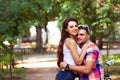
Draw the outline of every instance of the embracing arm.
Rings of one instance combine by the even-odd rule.
[[[85,64],[83,65],[78,66],[70,65],[69,66],[69,70],[71,70],[75,72],[86,74],[89,74],[93,68],[95,64],[95,61],[87,60]],[[61,62],[60,64],[61,68],[65,69],[65,68],[67,64],[66,62]]]
[[[95,61],[86,61],[86,64],[81,66],[77,66],[69,65],[69,69],[76,72],[85,74],[89,74],[93,68],[95,64]]]
[[[67,39],[66,43],[66,47],[69,49],[74,60],[77,65],[81,65],[83,61],[84,57],[84,54],[86,53],[82,53],[81,56],[79,54],[77,48],[78,50],[77,46],[78,46],[75,40],[68,38],[70,39]]]
[[[88,51],[88,52],[85,59],[84,64],[85,65],[78,66],[74,66],[70,65],[69,68],[71,70],[78,72],[78,73],[89,74],[96,65],[96,60],[98,60],[98,53],[96,49],[95,51],[92,47],[91,45],[91,48],[87,49],[91,51]]]

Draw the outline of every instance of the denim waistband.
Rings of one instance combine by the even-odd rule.
[[[62,71],[68,71],[73,73],[77,75],[78,75],[78,73],[70,70],[60,69]]]

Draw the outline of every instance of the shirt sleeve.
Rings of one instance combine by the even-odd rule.
[[[97,49],[93,49],[95,48],[93,47],[89,49],[88,49],[86,57],[86,60],[95,61],[96,61],[98,57],[98,53],[99,54]]]

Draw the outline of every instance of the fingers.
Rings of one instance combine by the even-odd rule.
[[[66,62],[60,62],[60,68],[63,69],[64,69],[67,64]]]

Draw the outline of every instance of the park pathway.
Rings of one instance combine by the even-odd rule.
[[[22,62],[20,61],[18,62],[22,64],[17,65],[20,67],[24,67],[27,68],[26,80],[55,80],[55,76],[58,69],[56,63],[56,54],[43,54],[45,55],[41,54],[43,55],[39,54],[36,54],[32,55],[28,55],[24,57]],[[112,49],[114,50],[110,50],[109,52],[114,54],[119,53],[120,53],[120,49]],[[104,54],[106,54],[106,50],[104,50],[100,51]],[[117,80],[116,78],[115,80]]]
[[[28,68],[27,69],[26,80],[54,80],[57,70],[58,70],[56,62],[56,55],[54,54],[45,54],[43,55],[39,54],[36,54],[32,55],[28,55],[24,57],[23,58],[22,62],[20,59],[19,63],[22,63],[17,66],[22,67]]]
[[[27,73],[26,80],[55,80],[54,77],[55,79],[55,75],[57,71],[55,67],[51,68],[28,68]]]

